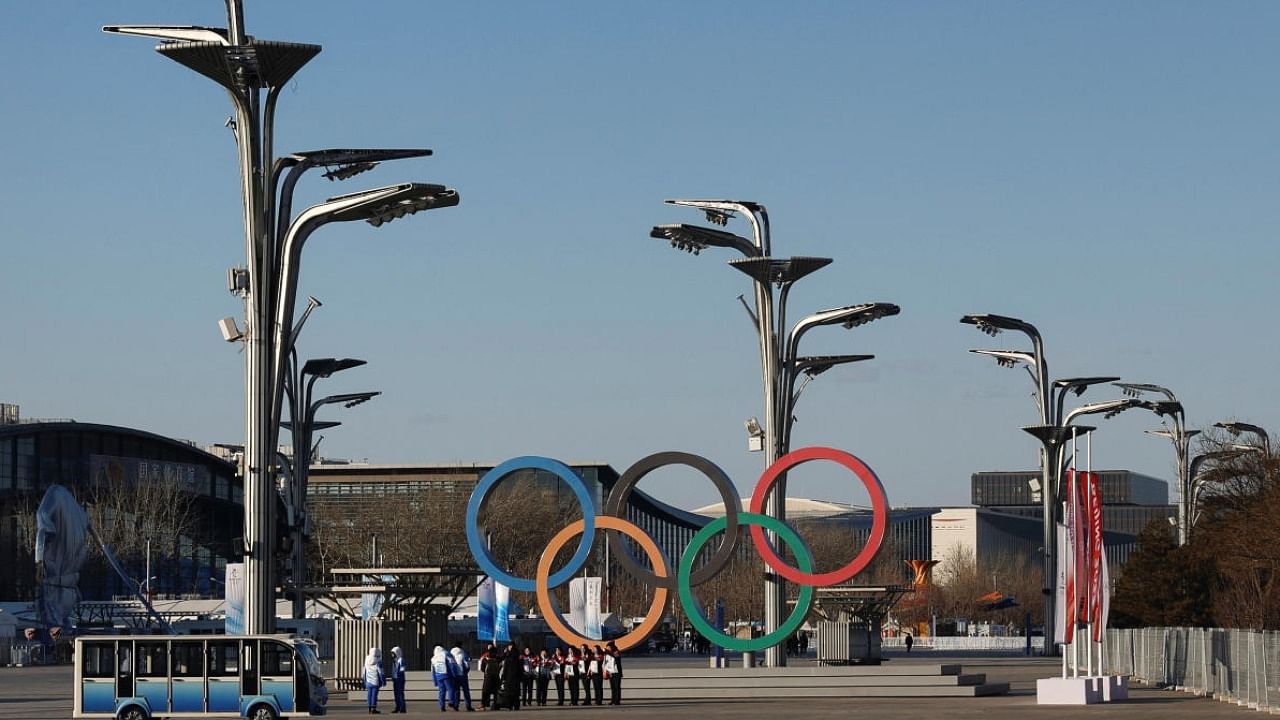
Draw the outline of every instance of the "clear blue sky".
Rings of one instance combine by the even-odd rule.
[[[735,296],[750,289],[719,252],[688,256],[646,237],[651,224],[702,220],[660,201],[672,197],[732,197],[765,202],[773,219],[775,255],[831,255],[837,262],[796,287],[794,313],[870,300],[899,303],[903,315],[859,329],[811,332],[806,353],[875,353],[878,359],[822,375],[801,400],[794,444],[844,447],[877,469],[894,504],[968,503],[971,471],[1034,467],[1036,444],[1017,428],[1036,420],[1027,377],[965,352],[974,347],[1022,347],[1009,333],[993,341],[956,321],[968,311],[1022,316],[1044,332],[1052,376],[1112,374],[1173,387],[1195,427],[1232,417],[1280,429],[1280,337],[1275,330],[1280,130],[1280,5],[1272,3],[1049,3],[479,2],[246,0],[247,29],[257,37],[320,43],[325,51],[299,74],[281,101],[278,150],[425,145],[436,157],[390,165],[340,185],[313,176],[300,191],[302,202],[402,179],[445,183],[460,190],[462,205],[382,227],[328,226],[309,242],[301,290],[323,300],[301,342],[303,357],[358,356],[371,363],[324,383],[326,391],[384,390],[376,402],[329,414],[346,425],[324,433],[323,454],[388,462],[496,462],[521,453],[606,461],[620,470],[653,450],[682,449],[712,457],[749,493],[761,458],[746,452],[742,419],[761,413],[755,338]],[[5,158],[0,302],[4,309],[0,401],[21,403],[25,414],[125,425],[204,442],[241,439],[243,359],[214,325],[241,307],[225,290],[225,268],[244,262],[239,192],[227,97],[215,84],[152,52],[152,41],[102,35],[103,23],[224,24],[222,1],[13,3],[0,30],[11,68],[3,75]],[[1157,418],[1137,410],[1106,424],[1095,440],[1095,464],[1170,476],[1169,444],[1142,434]],[[850,501],[865,499],[839,471],[807,468],[795,475],[794,495]],[[710,485],[673,471],[653,476],[643,487],[680,506],[714,500]]]

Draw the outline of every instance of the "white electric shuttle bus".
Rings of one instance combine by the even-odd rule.
[[[263,720],[324,714],[328,696],[315,650],[308,641],[282,636],[177,636],[84,636],[75,640],[74,717],[125,720],[150,720],[154,718],[247,718]]]

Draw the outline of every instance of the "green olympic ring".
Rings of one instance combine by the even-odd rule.
[[[803,585],[792,614],[774,631],[758,638],[740,639],[724,634],[705,619],[693,593],[690,580],[694,562],[700,550],[716,534],[724,531],[727,521],[724,515],[713,520],[694,536],[681,559],[678,575],[678,589],[682,605],[691,624],[708,640],[730,651],[752,652],[780,644],[802,625],[812,606],[814,586]],[[739,525],[759,526],[777,533],[784,543],[793,550],[802,572],[812,572],[812,556],[801,537],[785,522],[766,515],[742,511],[738,516]]]

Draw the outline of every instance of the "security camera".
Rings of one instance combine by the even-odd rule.
[[[233,317],[225,317],[218,322],[219,328],[225,341],[230,342],[234,342],[240,340],[244,337],[243,333],[239,330]]]

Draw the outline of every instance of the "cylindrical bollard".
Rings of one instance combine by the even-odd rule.
[[[742,655],[742,668],[754,668],[756,663],[755,652],[744,652]]]

